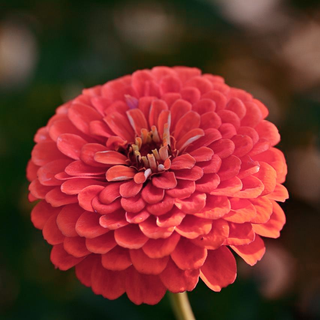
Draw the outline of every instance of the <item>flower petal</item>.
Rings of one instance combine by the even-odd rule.
[[[250,222],[256,217],[257,213],[255,206],[248,200],[246,199],[232,198],[231,200],[230,198],[231,206],[231,211],[223,217],[226,220],[231,222],[240,223]]]
[[[212,113],[214,113],[216,106],[215,102],[210,99],[201,99],[200,101],[196,102],[193,106],[193,110],[199,114],[202,115],[209,112]]]
[[[86,243],[85,244],[86,239],[82,237],[66,237],[64,240],[63,244],[65,251],[75,257],[77,257],[79,258],[87,256],[89,253],[90,255],[90,251],[87,250]]]
[[[71,162],[65,169],[65,171],[68,175],[75,176],[96,176],[101,175],[105,173],[105,169],[100,167],[94,167],[90,165],[87,165],[81,161],[73,161],[75,162]]]
[[[120,153],[115,151],[110,150],[106,150],[104,151],[99,151],[95,153],[94,158],[94,159],[96,162],[108,165],[122,165],[120,164],[126,165],[128,160],[127,157]]]
[[[176,187],[177,183],[177,181],[174,173],[172,172],[166,172],[162,173],[158,176],[154,176],[152,179],[152,184],[156,187],[162,189],[171,189]]]
[[[260,139],[265,139],[269,141],[271,145],[272,146],[273,146],[279,143],[280,139],[280,136],[278,130],[274,124],[268,121],[264,120],[258,124],[255,128],[255,129],[259,135]]]
[[[184,237],[190,239],[194,239],[200,236],[200,235],[204,235],[209,233],[212,227],[212,225],[211,220],[199,218],[191,215],[187,215],[179,226],[176,227],[176,232],[177,232]]]
[[[173,207],[175,203],[175,199],[171,197],[166,195],[162,201],[156,204],[150,204],[146,207],[148,212],[154,215],[158,216],[163,215],[169,212]]]
[[[48,192],[45,197],[45,200],[54,207],[59,207],[77,202],[77,196],[70,196],[65,194],[61,192],[60,187],[56,187]]]
[[[175,171],[175,176],[177,179],[193,181],[199,180],[203,175],[203,171],[200,167],[196,166],[195,165],[192,169],[188,169]]]
[[[222,138],[225,139],[230,139],[234,137],[237,133],[236,128],[230,123],[223,123],[219,128],[220,133]]]
[[[189,131],[184,135],[177,141],[176,148],[181,151],[188,147],[190,145],[196,145],[195,141],[199,140],[205,134],[203,130],[199,128],[196,128]]]
[[[131,180],[127,182],[121,184],[120,187],[119,191],[122,197],[127,198],[133,197],[137,195],[140,191],[142,188],[142,184],[138,184],[133,181],[135,180]]]
[[[273,200],[279,201],[281,202],[283,202],[290,197],[289,196],[287,189],[282,185],[280,184],[277,184],[275,190],[270,194],[267,197]]]
[[[104,228],[106,228],[110,230],[115,230],[123,227],[129,224],[126,220],[125,217],[125,213],[123,209],[120,209],[120,210],[109,213],[105,215],[102,215],[99,220],[100,225]]]
[[[66,156],[75,160],[79,160],[80,158],[81,148],[88,142],[79,136],[74,134],[64,133],[66,134],[61,134],[57,139],[57,146],[60,151]]]
[[[103,186],[95,185],[91,185],[81,190],[81,191],[78,196],[78,200],[79,204],[83,209],[87,211],[94,212],[94,208],[92,206],[92,201],[104,188]]]
[[[174,250],[179,241],[181,236],[178,234],[174,232],[172,235],[165,239],[149,239],[149,240],[142,248],[142,249],[146,255],[150,258],[154,259],[158,258],[162,258],[171,254]]]
[[[215,111],[217,112],[224,109],[227,101],[226,96],[219,92],[220,91],[213,90],[208,92],[202,96],[202,99],[210,99],[214,101],[216,105],[216,109]]]
[[[137,70],[139,71],[135,71],[132,75],[132,86],[136,91],[140,97],[143,96],[152,96],[154,95],[159,96],[159,89],[157,84],[155,81],[155,79],[152,74],[149,70]]]
[[[182,199],[187,198],[192,195],[195,190],[196,186],[196,185],[194,181],[187,180],[183,180],[179,179],[178,181],[177,179],[177,185],[176,187],[172,189],[166,190],[166,194],[174,198],[177,198]]]
[[[60,208],[55,208],[50,205],[46,201],[42,200],[43,201],[38,202],[31,212],[31,220],[34,226],[38,229],[42,230],[45,225],[47,221],[51,216],[56,214],[60,212]]]
[[[216,173],[220,170],[222,162],[222,160],[219,156],[214,154],[212,157],[212,159],[208,161],[197,163],[202,169],[203,171],[203,173],[208,174]],[[219,180],[220,182],[220,177]]]
[[[105,254],[101,255],[101,261],[102,265],[105,269],[115,271],[119,271],[127,269],[128,267],[132,265],[131,258],[130,260],[129,250],[121,247],[120,246],[116,246],[116,247],[109,251]]]
[[[151,215],[148,219],[139,224],[140,229],[146,237],[153,239],[166,238],[167,238],[173,233],[174,229],[174,227],[165,228],[159,227],[156,223],[156,219],[152,216]]]
[[[135,250],[130,250],[130,256],[132,263],[135,268],[139,273],[156,275],[161,273],[166,267],[169,259],[169,256],[164,257],[160,258],[151,258],[146,255],[142,249],[139,249]]]
[[[221,110],[217,113],[220,118],[222,122],[223,123],[225,123],[232,124],[237,130],[240,126],[240,120],[236,113],[232,112],[234,111],[226,110]]]
[[[110,183],[100,192],[99,196],[99,200],[104,204],[110,204],[120,197],[121,196],[119,191],[121,183],[119,182],[112,182],[114,183]]]
[[[181,99],[181,94],[179,93],[167,93],[163,95],[162,94],[161,99],[164,100],[166,102],[169,108],[170,110],[172,106],[178,99]]]
[[[83,285],[84,285],[88,287],[92,286],[91,279],[92,272],[96,263],[98,259],[98,257],[94,255],[89,255],[83,260],[75,266],[75,272],[77,277]]]
[[[171,114],[171,126],[170,131],[173,131],[175,128],[178,121],[182,118],[184,114],[188,113],[192,109],[192,105],[188,102],[184,100],[180,99],[178,99],[172,106],[170,110]]]
[[[145,303],[150,305],[154,305],[158,303],[162,299],[165,294],[166,290],[165,286],[163,285],[158,276],[152,275],[147,275],[137,272],[134,268],[130,268],[127,272],[126,281],[126,292],[129,299],[133,302],[138,305]]]
[[[108,138],[112,136],[114,134],[107,124],[102,120],[93,120],[95,121],[91,121],[89,125],[90,134],[94,136],[106,138]]]
[[[205,174],[201,179],[197,181],[196,185],[196,189],[198,192],[202,192],[209,193],[213,190],[217,188],[220,183],[220,179],[218,175],[214,173],[212,174]]]
[[[167,76],[163,78],[162,79],[160,83],[160,90],[162,94],[170,92],[180,92],[181,87],[181,83],[179,79],[177,77],[173,76]]]
[[[70,164],[71,160],[63,159],[58,159],[60,160],[55,160],[46,164],[38,169],[37,174],[40,183],[44,186],[56,186],[61,185],[61,181],[55,178],[55,175],[59,173],[64,171],[65,167]],[[30,190],[34,195],[34,192],[30,184]]]
[[[142,198],[140,194],[139,194],[134,197],[128,198],[121,198],[121,205],[124,210],[128,212],[137,213],[144,209],[146,205],[145,201]]]
[[[205,147],[201,147],[197,149],[196,149],[189,154],[198,162],[204,161],[208,161],[212,159],[213,154],[213,150],[211,148]]]
[[[148,203],[151,204],[155,204],[159,202],[163,199],[165,194],[164,190],[156,187],[150,182],[149,181],[143,189],[141,193],[142,198]]]
[[[248,244],[254,241],[255,237],[255,234],[252,227],[251,223],[244,223],[240,224],[229,222],[229,236],[225,243],[227,245],[243,245]]]
[[[282,209],[276,202],[272,201],[273,203],[273,212],[268,222],[263,224],[254,224],[253,227],[254,232],[262,236],[272,238],[277,238],[280,236],[280,232],[282,229],[285,223],[286,219],[284,213]]]
[[[277,174],[277,182],[280,183],[284,183],[287,172],[287,167],[285,159],[283,153],[279,150],[275,148],[272,148],[260,154],[253,156],[254,160],[267,162],[269,164],[276,170]]]
[[[72,204],[63,207],[57,217],[57,225],[64,236],[69,237],[73,237],[78,236],[78,234],[75,229],[76,223],[80,216],[83,214],[84,210],[77,204]]]
[[[125,115],[123,115],[118,112],[113,112],[106,116],[103,120],[107,123],[109,127],[115,134],[115,135],[120,137],[127,141],[132,142],[134,141],[134,137],[135,135],[133,130],[128,119]]]
[[[141,134],[141,129],[149,129],[147,121],[143,113],[140,109],[131,109],[126,112],[127,116],[132,127],[135,131],[135,132],[139,137]]]
[[[201,268],[200,273],[200,277],[209,288],[214,291],[219,292],[222,288],[227,286],[235,281],[237,275],[237,271],[236,262],[234,257],[230,251],[226,247],[222,247],[216,250],[209,250],[207,258],[205,263]]]
[[[150,214],[146,211],[148,210],[143,210],[137,213],[127,212],[125,214],[126,221],[132,224],[138,224],[144,221],[149,218]]]
[[[217,155],[222,159],[229,157],[232,153],[233,154],[235,147],[234,142],[229,139],[220,139],[220,140],[213,142],[210,146],[210,147],[214,152],[215,155]]]
[[[99,225],[99,219],[100,215],[98,213],[88,212],[84,212],[79,218],[77,221],[75,228],[79,236],[87,238],[94,238],[99,236],[108,232],[108,231],[109,230],[104,228]]]
[[[31,156],[32,154],[32,161],[35,165],[40,166],[42,166],[51,161],[61,159],[69,159],[59,151],[54,141],[44,141],[36,144],[32,151]]]
[[[225,196],[217,196],[207,195],[206,204],[206,205],[202,211],[198,213],[195,213],[194,215],[201,218],[214,219],[218,219],[222,217],[229,212],[231,207],[229,199]]]
[[[118,199],[113,202],[109,204],[105,204],[101,203],[98,197],[94,197],[92,200],[92,204],[93,210],[94,211],[102,215],[106,214],[110,214],[115,212],[120,209],[122,209],[122,207],[120,199]]]
[[[108,252],[114,248],[117,244],[115,240],[114,239],[114,232],[108,232],[104,234],[95,238],[89,239],[88,237],[86,240],[86,245],[87,249],[93,253],[98,254],[104,254]]]
[[[191,152],[201,147],[206,147],[210,145],[216,141],[221,139],[221,134],[218,129],[211,128],[204,131],[205,135],[198,139],[196,144],[194,144],[190,147],[188,149],[190,154]]]
[[[254,161],[249,157],[245,157],[241,159],[241,168],[237,176],[240,179],[242,179],[252,175],[258,172],[260,168],[260,165],[258,161]]]
[[[174,227],[181,224],[182,221],[186,215],[186,214],[182,212],[182,211],[175,207],[169,212],[163,215],[157,216],[156,223],[159,227],[163,228],[167,228]]]
[[[201,123],[200,127],[204,130],[206,130],[212,128],[218,129],[221,125],[221,118],[214,112],[207,112],[201,115]],[[202,100],[199,102],[203,101],[205,100]]]
[[[201,95],[200,91],[196,88],[189,87],[187,88],[183,88],[180,92],[182,99],[183,99],[193,104],[199,101],[201,96]]]
[[[239,178],[235,177],[231,178],[231,179],[223,181],[219,184],[218,188],[210,192],[211,195],[232,196],[230,197],[235,196],[236,193],[238,198],[239,197],[238,193],[242,188],[243,187],[242,182]]]
[[[220,219],[212,221],[212,228],[210,232],[206,235],[203,235],[195,239],[191,240],[194,244],[198,246],[203,247],[209,250],[213,250],[217,249],[222,245],[229,235],[229,226],[228,222],[227,222],[222,219]]]
[[[101,119],[101,115],[93,108],[83,104],[78,104],[76,103],[71,106],[68,111],[68,116],[70,120],[74,125],[74,126],[82,132],[88,135],[90,134],[89,124],[92,121]]]
[[[176,125],[173,130],[173,135],[174,137],[177,141],[190,131],[194,129],[195,129],[199,128],[200,124],[200,117],[198,113],[193,111],[189,111],[183,115],[177,122]]]
[[[58,119],[53,122],[52,123],[48,129],[49,129],[49,134],[52,140],[57,141],[58,137],[62,134],[64,134],[68,133],[77,135],[83,137],[85,136],[82,132],[77,129],[67,117],[63,117],[63,118]]]
[[[153,100],[151,104],[151,106],[149,116],[149,123],[150,127],[154,125],[157,126],[159,117],[162,111],[167,110],[168,110],[168,106],[167,105],[164,101],[160,100]]]
[[[253,176],[249,176],[241,180],[242,184],[242,189],[238,191],[233,194],[234,197],[245,198],[256,198],[261,195],[264,189],[264,186],[262,182],[257,178]]]
[[[260,161],[260,167],[259,172],[258,172],[254,175],[262,182],[264,186],[264,190],[262,191],[261,196],[272,193],[275,190],[277,182],[276,183],[277,174],[274,168],[270,165],[265,162]]]
[[[70,195],[74,195],[78,194],[84,189],[87,187],[94,185],[104,186],[105,182],[97,180],[84,178],[76,178],[65,181],[61,186],[61,191],[66,194]]]
[[[182,270],[178,268],[172,260],[169,260],[166,269],[160,274],[160,278],[162,282],[168,290],[174,293],[182,292],[187,291],[192,291],[196,286],[198,282],[199,276],[199,269],[191,270]]]
[[[107,181],[111,182],[112,181],[120,181],[129,180],[133,178],[136,172],[133,168],[121,165],[116,165],[107,170],[106,177]]]
[[[189,198],[183,199],[176,199],[175,202],[176,207],[180,209],[183,213],[189,214],[196,213],[200,211],[205,207],[206,203],[206,194],[204,193],[193,193]]]
[[[238,128],[237,133],[241,136],[246,136],[250,137],[254,145],[259,141],[259,136],[255,129],[251,127],[247,127],[241,126],[243,127]]]
[[[185,238],[181,238],[181,239],[175,249],[171,254],[172,259],[178,267],[182,270],[195,269],[199,269],[204,263],[206,259],[207,255],[207,251],[205,248],[197,246]]]
[[[63,244],[54,245],[51,251],[50,258],[51,261],[55,266],[57,268],[64,271],[69,269],[73,267],[79,263],[84,259],[84,257],[80,258],[77,258],[67,253],[63,247]]]
[[[171,168],[172,170],[191,169],[194,165],[196,162],[196,161],[191,155],[187,154],[183,154],[183,155],[176,157],[172,160],[171,164]]]
[[[199,76],[195,77],[193,77],[193,78],[186,82],[185,86],[188,87],[196,87],[202,93],[200,94],[204,94],[208,92],[212,89],[212,85],[210,81],[203,77]]]
[[[249,244],[240,246],[230,246],[245,262],[252,266],[256,264],[257,262],[261,260],[265,252],[265,246],[263,240],[257,235],[256,234],[255,240]]]
[[[57,225],[57,221],[56,223],[58,213],[51,215],[47,221],[46,222],[42,231],[44,239],[50,244],[52,245],[56,245],[62,243],[63,243],[65,237],[64,236],[61,232]]]
[[[253,143],[252,139],[248,136],[239,135],[239,134],[232,137],[232,141],[233,141],[235,145],[235,149],[233,155],[238,157],[242,157],[251,151],[253,147]]]
[[[246,109],[243,103],[240,99],[234,97],[230,99],[225,108],[227,110],[228,110],[232,111],[238,115],[239,119],[241,119],[245,116],[246,112]]]
[[[102,294],[106,299],[113,300],[118,298],[125,293],[125,280],[126,276],[125,272],[121,271],[113,271],[107,270],[101,265],[101,261],[95,264],[91,274],[92,291],[96,294]]]
[[[273,211],[273,206],[271,201],[266,197],[259,197],[255,199],[250,199],[250,201],[254,206],[256,210],[257,213],[255,217],[251,219],[250,223],[255,223],[260,224],[265,223],[269,220],[271,215]]]
[[[259,107],[254,103],[252,102],[247,101],[245,102],[244,102],[246,109],[246,115],[242,118],[241,122],[241,126],[243,126],[256,127],[258,123],[262,120],[262,114]]]
[[[137,225],[131,224],[115,230],[114,233],[115,240],[119,246],[126,248],[133,249],[138,249],[142,247],[148,240],[148,238],[142,233]]]

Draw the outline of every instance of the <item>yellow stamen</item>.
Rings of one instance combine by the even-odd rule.
[[[141,129],[141,134],[142,144],[146,144],[147,143],[148,135],[149,133],[147,129]]]
[[[151,127],[152,133],[152,137],[154,142],[156,143],[160,143],[161,140],[160,139],[157,128],[155,127],[157,126],[153,126]]]
[[[149,154],[147,155],[150,167],[152,171],[156,171],[157,169],[157,165],[156,160],[153,154]]]
[[[160,148],[159,153],[160,157],[164,162],[168,157],[168,148],[163,146],[163,147]]]
[[[148,168],[149,168],[149,164],[148,160],[146,156],[142,156],[141,158],[145,167]]]
[[[156,160],[160,160],[160,156],[157,149],[153,149],[155,150],[152,150],[152,152]]]

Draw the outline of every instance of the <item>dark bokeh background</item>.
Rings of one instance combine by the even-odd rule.
[[[41,232],[33,228],[29,217],[32,206],[27,201],[27,182],[25,178],[25,167],[33,145],[33,136],[38,128],[45,125],[57,106],[79,94],[82,88],[99,84],[142,68],[148,68],[158,65],[183,65],[200,67],[204,72],[222,75],[228,84],[248,90],[265,103],[270,110],[269,120],[277,124],[283,138],[279,146],[285,153],[289,164],[288,188],[292,197],[284,206],[288,221],[280,239],[267,241],[267,252],[263,260],[252,268],[239,261],[239,274],[236,283],[218,293],[211,292],[201,282],[189,296],[197,319],[320,319],[320,147],[319,134],[320,112],[320,0],[217,0],[85,1],[26,1],[0,0],[0,188],[1,200],[0,223],[0,319],[39,319],[43,320],[86,319],[174,319],[167,296],[156,306],[135,306],[124,296],[113,302],[93,294],[91,290],[79,284],[72,271],[66,272],[55,270],[49,260],[49,247],[42,238]]]

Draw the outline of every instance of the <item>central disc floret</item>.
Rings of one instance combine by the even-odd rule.
[[[141,136],[135,138],[135,143],[133,143],[129,146],[128,157],[131,163],[130,164],[138,169],[143,169],[148,170],[152,173],[160,172],[170,168],[172,153],[170,145],[170,139],[169,124],[165,123],[163,130],[162,139],[161,138],[158,131],[156,126],[152,126],[150,132],[146,129],[141,129]]]

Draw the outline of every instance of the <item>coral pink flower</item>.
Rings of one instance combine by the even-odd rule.
[[[268,114],[267,108],[247,92],[227,86],[221,77],[201,73],[199,69],[180,67],[156,67],[151,70],[143,70],[96,87],[84,90],[80,96],[58,108],[55,115],[35,135],[35,145],[27,170],[31,202],[40,199],[33,210],[31,218],[35,227],[42,230],[45,240],[52,245],[51,260],[58,269],[65,270],[74,267],[80,281],[108,299],[115,299],[125,293],[134,304],[157,304],[168,290],[175,293],[194,290],[200,277],[211,290],[218,291],[235,281],[236,275],[236,261],[230,249],[252,266],[264,256],[265,248],[262,237],[277,238],[285,222],[285,215],[276,201],[283,201],[289,197],[283,184],[287,171],[284,156],[275,146],[281,140],[276,127],[265,119]]]

